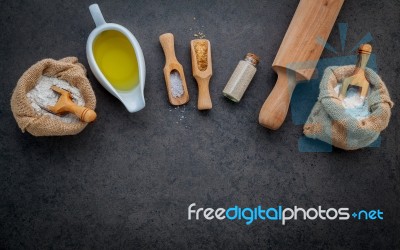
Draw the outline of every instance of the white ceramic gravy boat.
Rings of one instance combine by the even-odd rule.
[[[131,32],[124,27],[120,25],[112,23],[106,23],[103,17],[99,7],[96,3],[89,6],[90,12],[95,23],[96,27],[88,37],[86,49],[87,57],[90,68],[97,79],[102,85],[109,92],[121,101],[130,113],[139,111],[145,107],[144,90],[146,69],[145,71],[145,63],[143,53],[138,42]],[[120,91],[114,88],[106,78],[97,64],[93,52],[93,44],[98,35],[100,35],[103,31],[114,30],[123,34],[130,42],[135,52],[138,65],[139,82],[132,90],[126,91]]]

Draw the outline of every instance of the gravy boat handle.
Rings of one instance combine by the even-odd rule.
[[[106,22],[104,18],[98,5],[99,4],[93,4],[89,6],[89,9],[93,19],[96,25],[96,27],[98,27],[104,24],[106,24]]]

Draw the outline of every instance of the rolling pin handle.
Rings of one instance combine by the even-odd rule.
[[[283,123],[287,115],[289,107],[290,101],[291,96],[296,85],[296,76],[294,72],[288,71],[286,73],[286,68],[281,70],[277,71],[278,75],[278,79],[276,84],[267,99],[264,103],[259,114],[259,121],[260,125],[270,129],[275,130],[279,129]]]

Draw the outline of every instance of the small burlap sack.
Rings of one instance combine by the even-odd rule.
[[[74,135],[79,133],[86,127],[87,123],[79,121],[71,123],[66,123],[60,120],[51,117],[47,115],[41,115],[36,112],[31,105],[31,101],[27,98],[27,93],[33,89],[42,75],[59,78],[66,81],[73,86],[79,89],[87,107],[94,110],[96,105],[96,100],[95,95],[89,81],[86,76],[86,70],[84,66],[78,62],[77,57],[67,57],[60,60],[46,59],[39,61],[28,69],[20,78],[13,92],[11,99],[11,108],[15,119],[23,133],[27,131],[35,136],[53,136]]]
[[[341,101],[334,89],[338,83],[342,82],[345,78],[351,76],[356,66],[343,66],[341,67],[333,66],[326,68],[320,84],[320,92],[318,100],[312,110],[304,127],[304,134],[308,137],[321,140],[334,146],[340,148],[347,150],[354,150],[368,146],[377,139],[381,131],[387,127],[390,119],[393,103],[390,98],[388,91],[384,83],[378,75],[372,70],[368,68],[366,70],[366,77],[370,84],[369,94],[365,100],[368,104],[370,115],[366,118],[362,120],[358,120],[347,113],[346,113]]]

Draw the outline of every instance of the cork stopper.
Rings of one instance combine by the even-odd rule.
[[[371,54],[372,50],[372,46],[369,44],[363,44],[359,47],[358,52],[360,54]]]
[[[260,58],[258,56],[252,53],[247,53],[244,60],[250,62],[253,66],[257,66],[258,62],[259,64]]]

